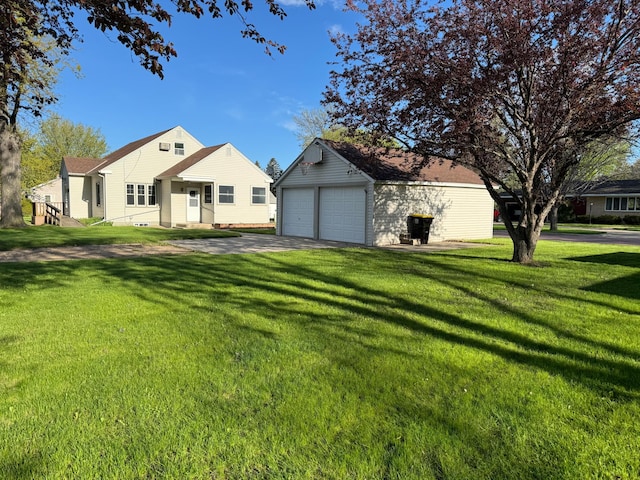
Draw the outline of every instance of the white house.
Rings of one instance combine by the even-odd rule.
[[[230,225],[267,225],[270,219],[269,198],[271,179],[230,143],[206,147],[179,126],[133,142],[100,159],[64,157],[61,171],[64,214],[76,218],[99,217],[119,225],[143,225],[172,227],[193,224]]]
[[[429,241],[484,239],[492,237],[494,203],[479,176],[471,170],[444,160],[434,160],[427,167],[416,168],[417,156],[395,149],[369,149],[345,143],[315,139],[287,169],[276,183],[277,208],[277,234],[282,235],[341,241],[372,246],[378,246],[399,243],[401,234],[407,233],[407,217],[413,214],[433,215]]]
[[[27,198],[33,202],[62,203],[62,179],[58,176],[56,178],[30,188],[27,194]]]

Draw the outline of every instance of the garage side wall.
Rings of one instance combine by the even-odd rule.
[[[430,232],[429,242],[436,242],[455,240],[467,240],[491,238],[493,229],[493,201],[484,187],[472,185],[439,185],[405,184],[401,185],[379,184],[375,186],[373,231],[374,245],[386,245],[399,243],[400,233],[407,233],[407,217],[412,214],[432,214],[434,219]]]

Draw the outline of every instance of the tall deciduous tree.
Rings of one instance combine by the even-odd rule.
[[[40,122],[38,130],[34,135],[28,135],[23,141],[21,169],[23,180],[23,189],[29,188],[57,177],[60,170],[61,161],[64,156],[100,158],[107,153],[108,146],[104,135],[97,129],[62,118],[57,115],[53,115]]]
[[[559,197],[568,174],[580,163],[587,146],[598,139],[622,136],[640,116],[640,0],[452,0],[429,8],[423,0],[363,0],[363,7],[351,6],[367,19],[353,35],[339,35],[333,38],[344,67],[333,72],[324,100],[335,109],[337,119],[346,126],[393,136],[419,154],[447,158],[477,170],[499,208],[513,242],[513,262],[531,262],[545,218]],[[520,205],[523,214],[518,222],[510,221],[500,189],[510,193]],[[519,192],[507,181],[516,177]]]
[[[349,130],[344,126],[337,123],[334,118],[335,114],[330,105],[326,108],[321,108],[310,110],[302,110],[299,115],[294,116],[293,120],[297,127],[296,134],[300,144],[303,149],[310,145],[315,138],[321,138],[334,141],[338,141],[369,146],[382,147],[400,147],[400,145],[392,139],[378,134],[373,134],[363,129],[355,129]]]
[[[91,25],[103,31],[114,31],[119,42],[135,54],[143,67],[163,78],[162,63],[178,55],[173,46],[159,33],[160,28],[171,23],[172,15],[167,9],[168,2],[157,0],[126,0],[115,2],[100,0],[3,0],[0,12],[0,172],[2,176],[2,212],[0,227],[24,226],[20,203],[20,138],[17,131],[17,115],[22,109],[38,115],[46,105],[56,100],[48,90],[46,80],[39,77],[29,66],[34,62],[51,67],[54,62],[47,49],[42,47],[41,39],[50,37],[62,54],[67,54],[75,41],[80,39],[78,26],[75,21],[84,14]],[[207,15],[216,19],[227,14],[240,19],[244,26],[240,35],[264,45],[268,54],[273,49],[284,53],[285,46],[263,37],[248,17],[255,7],[251,1],[226,0],[219,4],[218,0],[170,0],[176,14],[191,14],[198,18]],[[281,5],[274,0],[265,0],[265,7],[270,14],[282,19],[287,15]],[[308,8],[314,8],[313,0],[304,0]]]
[[[297,115],[293,116],[293,121],[296,126],[296,135],[300,145],[304,150],[316,138],[322,138],[331,131],[334,127],[328,108],[318,108],[316,109],[307,109],[303,110]]]

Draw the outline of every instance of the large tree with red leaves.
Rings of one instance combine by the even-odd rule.
[[[412,150],[423,155],[448,158],[477,170],[499,208],[513,242],[513,262],[531,262],[545,218],[556,202],[570,173],[579,165],[589,144],[626,134],[640,116],[640,0],[454,0],[430,6],[421,0],[364,0],[364,4],[350,5],[367,19],[353,35],[339,35],[334,38],[341,67],[332,72],[331,83],[325,93],[325,102],[332,105],[337,121],[352,128],[362,128],[398,139]],[[501,192],[507,192],[520,204],[522,215],[519,221],[510,221]]]
[[[101,30],[115,32],[118,41],[133,52],[139,59],[142,66],[158,76],[163,77],[162,63],[177,55],[173,45],[159,33],[160,28],[171,23],[172,14],[188,14],[199,18],[207,16],[215,18],[227,15],[240,18],[244,26],[240,35],[265,45],[267,53],[274,49],[282,53],[286,47],[262,36],[248,17],[255,7],[251,0],[226,0],[222,3],[215,0],[122,0],[116,1],[94,0],[2,0],[0,7],[0,53],[2,62],[0,68],[0,173],[2,181],[0,227],[24,227],[21,210],[20,171],[20,139],[17,133],[18,113],[24,110],[38,116],[46,105],[55,101],[48,88],[47,79],[38,74],[43,70],[35,67],[53,67],[55,59],[51,52],[66,54],[75,41],[81,40],[76,20],[84,15],[88,23]],[[264,6],[271,14],[282,19],[287,15],[277,0],[264,0]],[[308,8],[314,8],[313,0],[304,0]]]

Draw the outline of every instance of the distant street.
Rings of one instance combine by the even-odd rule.
[[[575,242],[580,242],[604,244],[631,245],[636,246],[640,246],[640,231],[608,230],[603,230],[603,234],[573,234],[555,233],[547,231],[542,231],[541,240],[549,240]],[[494,237],[499,238],[503,238],[509,236],[506,230],[494,230]]]

